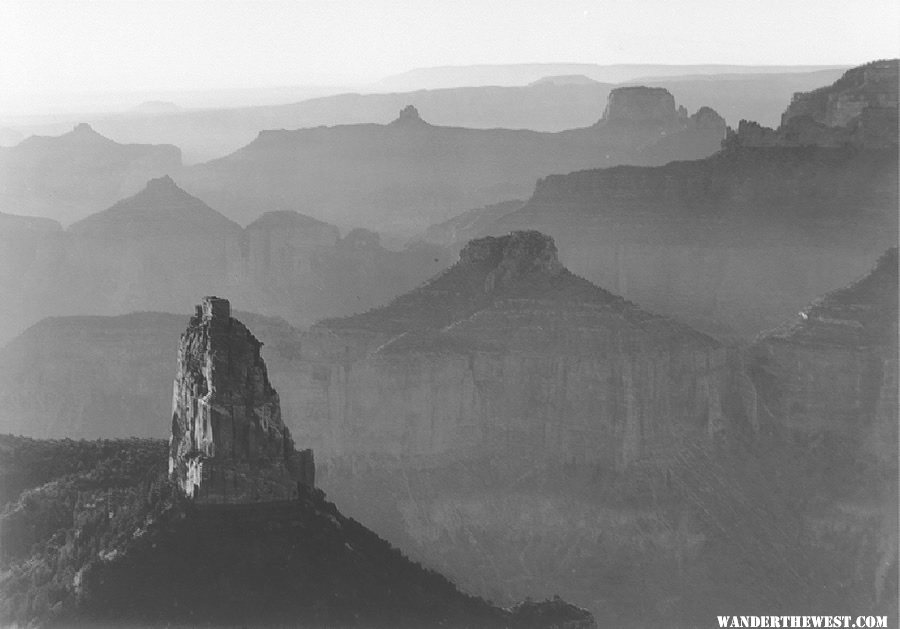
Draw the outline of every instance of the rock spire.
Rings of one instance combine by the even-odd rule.
[[[231,316],[229,301],[216,297],[205,297],[181,337],[174,386],[169,472],[185,494],[201,503],[243,503],[292,499],[305,487],[314,487],[314,463],[311,449],[296,453],[290,431],[282,421],[279,397],[269,382],[265,363],[260,354],[261,342],[239,321]]]

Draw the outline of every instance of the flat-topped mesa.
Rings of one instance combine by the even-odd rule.
[[[260,354],[261,342],[239,321],[231,317],[229,300],[205,296],[181,337],[173,396],[173,408],[170,444],[169,472],[184,494],[201,503],[244,503],[285,500],[295,497],[302,489],[314,487],[315,469],[311,450],[295,451],[291,433],[282,421],[279,397],[269,382],[265,363]]]
[[[637,86],[631,86],[613,89],[609,94],[603,119],[609,122],[630,122],[634,123],[653,122],[670,122],[686,116],[685,112],[676,108],[674,96],[665,88]]]
[[[459,257],[462,264],[486,264],[493,268],[486,277],[485,292],[490,292],[526,275],[534,273],[545,273],[554,276],[565,269],[558,259],[558,252],[553,238],[537,231],[514,231],[502,237],[487,237],[470,241],[462,250]]]

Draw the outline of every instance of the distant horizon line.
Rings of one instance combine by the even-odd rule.
[[[782,64],[760,63],[671,63],[637,62],[605,63],[578,61],[545,61],[505,63],[499,62],[492,62],[465,64],[449,64],[429,66],[416,66],[409,69],[382,75],[375,79],[322,81],[318,80],[273,83],[247,86],[237,84],[203,87],[175,87],[161,86],[124,89],[114,88],[94,88],[83,90],[43,90],[25,91],[9,90],[8,94],[25,95],[75,95],[120,94],[151,92],[168,92],[199,93],[223,91],[244,91],[273,89],[359,87],[377,84],[388,79],[422,71],[453,69],[535,67],[544,66],[577,66],[601,68],[636,68],[649,66],[664,68],[748,68],[795,69],[834,69],[851,68],[882,60],[894,59],[896,57],[881,57],[859,62],[851,62],[804,64],[786,63]]]

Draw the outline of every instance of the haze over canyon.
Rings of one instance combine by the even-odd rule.
[[[111,84],[148,97],[124,110],[110,93],[95,110],[0,116],[0,625],[28,627],[507,627],[572,629],[712,626],[721,614],[842,614],[898,621],[898,114],[900,63],[896,58],[847,63],[621,63],[460,63],[397,72],[352,88],[288,86],[224,94],[202,85],[169,93]],[[595,24],[594,5],[586,2],[576,24]],[[217,46],[198,31],[198,58]],[[285,24],[301,14],[306,8],[285,8]],[[650,17],[634,23],[655,33]]]

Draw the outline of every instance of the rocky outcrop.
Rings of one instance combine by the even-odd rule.
[[[259,353],[261,344],[241,322],[231,317],[229,301],[214,297],[205,297],[181,339],[173,396],[172,427],[170,442],[169,472],[186,496],[203,503],[240,503],[283,500],[297,496],[300,486],[313,487],[315,474],[312,451],[295,452],[290,430],[283,423],[278,395],[269,382],[266,366]]]
[[[390,124],[397,125],[410,125],[427,124],[420,116],[418,111],[414,105],[407,105],[400,111],[398,117]]]
[[[754,345],[749,368],[761,397],[761,406],[767,417],[785,432],[786,437],[817,450],[818,455],[836,465],[865,461],[896,470],[897,458],[897,375],[898,265],[897,248],[892,248],[879,259],[875,268],[868,275],[846,287],[829,293],[814,301],[801,312],[797,321],[762,336]]]
[[[730,133],[727,146],[814,146],[837,147],[848,145],[870,148],[896,147],[898,140],[898,100],[900,96],[898,60],[881,60],[851,69],[832,85],[808,92],[794,94],[792,101],[783,114],[779,129],[770,129],[742,119],[736,133]]]
[[[546,76],[533,81],[528,84],[529,87],[540,86],[572,86],[599,85],[599,82],[582,74],[567,74],[565,75],[556,75]]]

